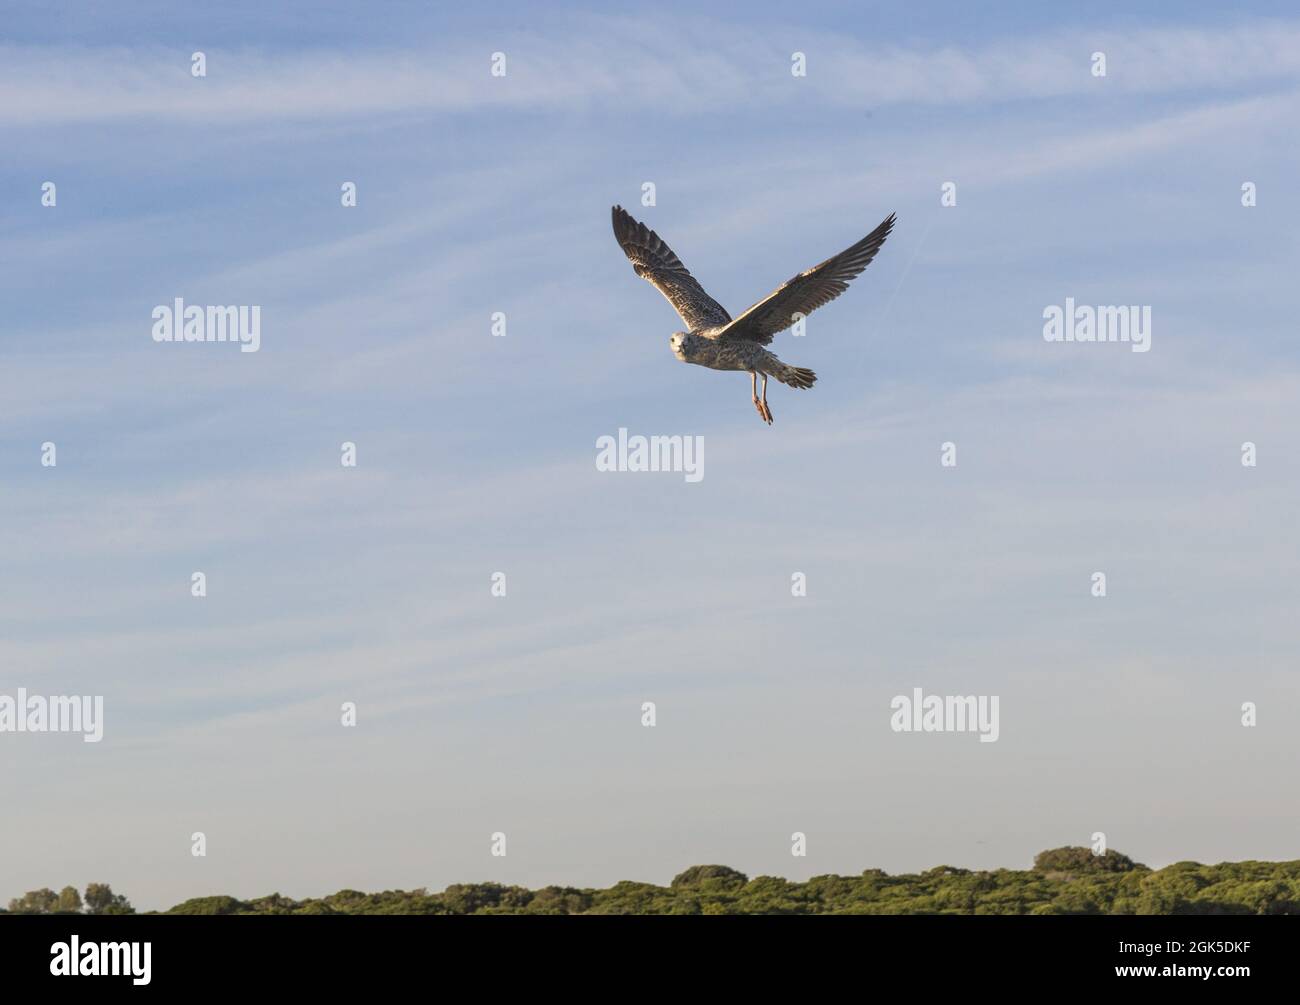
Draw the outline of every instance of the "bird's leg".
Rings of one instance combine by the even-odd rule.
[[[767,421],[767,414],[758,397],[757,381],[758,375],[757,371],[751,370],[751,390],[753,403],[761,418]]]
[[[762,380],[762,395],[760,404],[764,419],[769,425],[773,423],[773,417],[766,400],[766,392],[768,380],[768,374],[764,372]]]

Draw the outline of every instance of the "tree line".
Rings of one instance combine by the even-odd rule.
[[[605,889],[550,886],[535,890],[493,883],[455,884],[440,892],[395,890],[373,893],[345,890],[323,897],[297,900],[275,894],[246,901],[227,895],[192,898],[162,913],[252,915],[292,914],[978,914],[1221,914],[1300,914],[1300,861],[1203,864],[1187,861],[1154,870],[1112,850],[1100,856],[1083,847],[1065,847],[1039,853],[1031,869],[976,871],[942,865],[921,873],[893,875],[871,868],[856,876],[822,875],[800,883],[773,876],[750,877],[722,864],[694,866],[677,875],[668,887],[625,880]],[[74,888],[36,890],[9,902],[11,913],[134,913],[128,901],[103,884],[90,884],[83,899]]]
[[[73,886],[66,886],[57,894],[48,888],[30,891],[19,898],[9,900],[7,912],[17,914],[81,914],[106,915],[135,914],[134,910],[125,896],[114,893],[108,884],[92,883],[87,885],[84,896]]]

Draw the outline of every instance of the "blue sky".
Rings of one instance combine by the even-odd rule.
[[[205,893],[302,895],[492,879],[534,885],[658,881],[702,861],[784,876],[1026,864],[1036,851],[1105,832],[1111,845],[1145,862],[1294,857],[1300,815],[1279,793],[1297,753],[1294,660],[1297,367],[1294,297],[1300,21],[1283,6],[1091,5],[1066,18],[1039,5],[818,5],[591,5],[537,19],[530,6],[221,4],[6,5],[0,41],[0,296],[0,689],[105,695],[105,739],[1,734],[0,893],[105,880],[146,908]],[[867,273],[773,350],[820,375],[812,392],[772,387],[773,428],[756,421],[745,376],[682,366],[666,344],[679,318],[630,268],[609,233],[613,202],[654,226],[732,314],[898,212],[899,225]],[[1001,696],[1001,739],[892,733],[888,701],[914,688]],[[173,301],[262,305],[262,351],[152,342],[150,310]],[[1042,310],[1065,301],[1152,306],[1152,351],[1043,341]],[[596,472],[595,439],[618,430],[705,437],[706,477]],[[358,702],[358,727],[339,727],[341,702]],[[339,466],[341,442],[358,444],[358,468]],[[190,597],[191,571],[208,574],[209,596]],[[1259,726],[1239,725],[1241,702],[1259,704]],[[339,206],[342,182],[358,183],[358,207]],[[808,857],[790,857],[791,832],[808,834]],[[1238,463],[1244,440],[1259,445],[1258,468]],[[939,467],[942,442],[957,443],[958,467]],[[1089,595],[1093,571],[1107,571],[1109,596]],[[509,596],[490,597],[492,572],[507,572]],[[192,51],[207,53],[208,77],[190,77]],[[507,77],[489,76],[491,52],[507,53]],[[790,597],[792,572],[808,574],[808,597]],[[657,702],[658,726],[640,726],[641,702]],[[207,834],[208,857],[190,856],[191,832]],[[507,313],[508,336],[490,337],[492,312]],[[493,831],[509,837],[505,859],[488,854]],[[58,444],[58,467],[39,465],[44,441]],[[807,78],[789,74],[793,51],[807,53]],[[58,184],[57,207],[40,206],[42,182]],[[1090,75],[1092,52],[1107,53],[1107,77]]]

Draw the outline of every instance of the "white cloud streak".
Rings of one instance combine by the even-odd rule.
[[[1300,25],[1257,22],[1226,30],[1191,28],[1059,33],[970,49],[884,46],[825,33],[754,31],[697,20],[685,31],[640,18],[595,18],[546,33],[514,33],[499,43],[508,60],[506,77],[490,76],[490,53],[477,41],[439,42],[427,50],[278,52],[251,49],[207,52],[208,75],[200,79],[190,75],[190,53],[181,49],[0,45],[0,123],[37,126],[66,122],[168,120],[187,124],[296,119],[311,120],[404,113],[469,111],[493,107],[540,109],[598,104],[678,116],[726,108],[797,104],[812,97],[822,106],[870,108],[898,105],[963,105],[1077,95],[1166,94],[1300,79]],[[808,76],[796,80],[789,71],[793,42],[808,58]],[[1107,77],[1094,79],[1089,70],[1092,51],[1107,53]],[[697,42],[685,49],[683,34]]]

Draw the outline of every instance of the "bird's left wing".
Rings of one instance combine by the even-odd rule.
[[[656,233],[634,219],[618,205],[612,208],[613,231],[619,244],[632,264],[636,273],[650,282],[666,297],[691,331],[726,324],[731,321],[730,315],[706,293],[670,248]]]
[[[716,334],[717,339],[751,341],[766,345],[772,342],[774,335],[790,327],[794,322],[793,314],[806,315],[840,295],[852,280],[870,264],[891,231],[896,217],[892,214],[862,240],[822,263],[794,277],[745,312]]]

